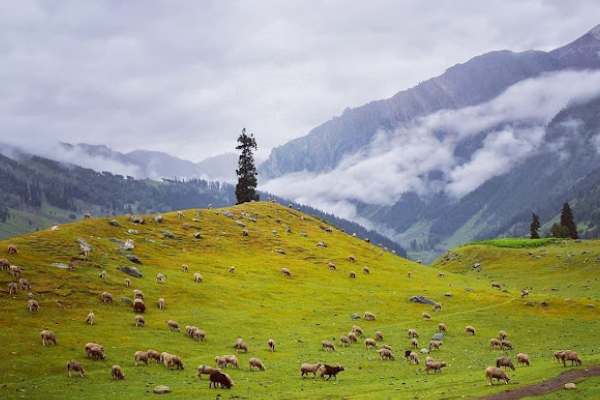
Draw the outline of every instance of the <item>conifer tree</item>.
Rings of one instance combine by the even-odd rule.
[[[533,239],[538,239],[540,238],[539,234],[539,230],[541,226],[538,214],[532,213],[532,220],[530,226],[530,238]]]
[[[247,135],[245,127],[237,140],[238,144],[236,149],[241,151],[236,172],[238,179],[235,191],[236,194],[237,204],[248,202],[255,200],[259,200],[259,196],[256,192],[257,182],[257,173],[254,161],[254,152],[257,148],[257,144],[253,134]]]
[[[569,237],[572,239],[578,239],[577,227],[575,223],[572,211],[570,207],[569,203],[564,203],[561,212],[560,221],[560,225],[565,229],[567,236],[565,237]]]

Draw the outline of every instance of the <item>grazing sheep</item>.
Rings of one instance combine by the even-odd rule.
[[[114,380],[122,380],[126,377],[125,376],[123,369],[118,365],[113,365],[111,371],[111,375]]]
[[[104,270],[99,273],[99,278],[104,280],[104,278],[105,280],[107,276],[107,272]]]
[[[199,379],[202,379],[202,375],[209,375],[213,373],[213,372],[220,371],[218,368],[214,368],[206,365],[199,365],[197,369],[197,375]]]
[[[348,256],[348,261],[350,262],[354,262],[356,261],[356,257],[352,255]]]
[[[382,332],[381,331],[377,331],[374,333],[374,337],[376,341],[382,341],[384,340],[384,336]]]
[[[133,311],[136,313],[140,313],[138,314],[144,313],[146,308],[143,300],[139,298],[135,298],[133,302]]]
[[[582,361],[579,357],[576,351],[567,350],[562,353],[561,359],[564,367],[566,367],[566,362],[569,361],[571,362],[571,366],[576,365],[580,366],[581,364],[582,366]]]
[[[283,275],[287,277],[291,277],[292,275],[289,269],[287,268],[281,268],[281,270],[280,270]]]
[[[18,286],[16,282],[9,282],[8,285],[8,291],[9,295],[13,295],[17,293]]]
[[[530,362],[529,357],[527,354],[523,353],[518,353],[516,356],[517,360],[517,364],[520,366],[521,365],[525,365],[530,366]]]
[[[436,350],[440,350],[443,344],[443,342],[438,340],[431,340],[428,347],[429,349],[429,351]]]
[[[234,355],[226,355],[225,358],[227,366],[231,366],[237,368],[239,368],[239,363],[238,358]]]
[[[314,378],[315,377],[319,368],[324,364],[320,363],[313,363],[315,364],[309,363],[302,363],[300,368],[301,374],[302,377],[310,373],[312,373]]]
[[[145,318],[141,315],[136,315],[134,318],[134,323],[136,327],[144,327],[145,325]]]
[[[22,272],[22,268],[19,266],[14,265],[10,265],[9,270],[10,275],[15,278],[15,279],[20,278]]]
[[[334,271],[336,270],[336,266],[335,263],[331,262],[328,262],[328,267],[330,271]]]
[[[529,295],[529,290],[525,289],[522,289],[521,292],[520,297],[523,298]]]
[[[177,211],[177,218],[179,219],[183,219],[184,217],[184,213],[180,211]]]
[[[232,266],[230,266],[228,270],[229,273],[235,273],[236,269],[236,267]]]
[[[170,357],[166,358],[166,362],[165,366],[169,369],[175,368],[175,369],[179,370],[183,370],[184,368],[183,362],[182,362],[181,358],[175,355],[171,355]]]
[[[46,329],[45,329],[40,332],[43,347],[44,346],[57,345],[57,342],[56,337],[54,332]]]
[[[181,269],[182,267],[182,272],[186,272],[185,273],[189,272],[189,265],[185,264],[182,264]]]
[[[375,348],[377,345],[375,339],[370,338],[366,338],[364,342],[366,348]]]
[[[370,270],[369,267],[366,266],[362,268],[363,272],[363,273],[368,274],[370,274]]]
[[[203,282],[203,276],[199,273],[194,273],[194,281],[195,283],[199,283]]]
[[[142,291],[138,289],[133,289],[134,299],[139,299],[143,300],[144,299],[144,295]]]
[[[268,347],[271,352],[274,352],[275,350],[276,345],[274,339],[270,338],[268,341]]]
[[[411,346],[414,350],[415,349],[419,348],[419,344],[418,339],[414,338],[413,337],[410,341],[410,348]]]
[[[444,323],[439,323],[438,326],[439,333],[440,332],[446,333],[448,328],[447,329],[447,325]]]
[[[438,274],[439,279],[440,278],[442,278],[446,276],[444,273],[440,272]]]
[[[31,290],[31,286],[28,280],[24,278],[20,278],[18,281],[18,285],[20,290]]]
[[[418,338],[419,336],[416,330],[417,329],[410,328],[412,329],[408,329],[408,337],[411,338]]]
[[[263,371],[266,369],[263,363],[259,358],[253,357],[249,359],[249,368],[251,369]]]
[[[164,310],[166,305],[165,302],[164,298],[159,298],[157,304],[157,305],[160,310]]]
[[[351,279],[355,279],[356,277],[356,273],[354,271],[350,271],[349,276]]]
[[[351,333],[352,332],[357,336],[361,337],[364,336],[364,332],[362,328],[356,325],[353,325],[351,329]]]
[[[419,357],[417,353],[413,351],[408,351],[408,349],[405,353],[405,356],[409,362],[410,363],[416,365],[418,365],[420,362]]]
[[[93,325],[95,322],[95,313],[94,315],[93,311],[90,311],[87,316],[85,322],[90,325]]]
[[[248,347],[246,343],[244,342],[242,338],[238,338],[234,344],[234,349],[239,352],[248,352]]]
[[[28,311],[33,312],[38,312],[39,310],[39,303],[34,299],[29,299],[27,303],[27,307]]]
[[[332,341],[325,340],[323,341],[322,342],[322,349],[325,351],[330,351],[328,350],[335,351],[335,346]]]
[[[160,353],[157,351],[152,349],[148,349],[150,350],[147,350],[148,358],[150,360],[155,360],[157,364],[161,362],[160,357]]]
[[[498,357],[496,360],[496,367],[500,368],[502,367],[506,368],[510,368],[513,370],[515,370],[514,364],[510,358],[506,356],[501,356],[503,357]]]
[[[358,338],[355,332],[349,332],[347,336],[349,341],[352,343],[356,343],[358,340]]]
[[[447,367],[447,363],[440,361],[433,361],[431,360],[425,363],[425,371],[428,375],[431,370],[435,373],[440,373],[442,372],[442,368]]]
[[[168,320],[167,323],[168,328],[172,331],[175,331],[179,332],[180,330],[179,326],[177,322],[173,320]]]
[[[68,376],[71,377],[73,372],[74,373],[78,373],[80,377],[84,377],[85,375],[85,371],[82,365],[78,362],[74,360],[69,360],[66,367],[67,368]]]
[[[148,365],[149,356],[147,351],[136,351],[134,354],[134,362],[135,366],[138,366],[138,363],[143,363],[146,365]]]
[[[225,356],[216,356],[215,359],[216,366],[219,368],[226,368],[228,364]]]
[[[213,371],[209,376],[209,388],[215,388],[219,387],[229,389],[235,384],[229,375],[220,371]]]
[[[501,341],[496,338],[492,338],[491,340],[490,338],[490,348],[493,349],[501,349]]]
[[[432,319],[431,318],[431,315],[429,313],[425,312],[423,312],[422,315],[423,319],[428,320]]]
[[[1,258],[3,259],[0,259],[0,270],[3,271],[8,271],[10,267],[10,265],[9,260]]]
[[[105,359],[104,349],[101,345],[94,343],[87,343],[84,348],[86,353],[87,357],[93,360],[101,360]]]
[[[157,283],[162,283],[166,282],[166,276],[162,273],[158,272],[160,273],[157,273],[156,278]]]
[[[377,350],[382,360],[393,360],[395,359],[393,353],[390,349],[386,348],[382,348],[378,350]]]
[[[367,321],[375,321],[376,319],[375,315],[373,313],[366,311],[365,313],[364,311],[363,319]]]
[[[432,308],[432,309],[434,312],[438,312],[442,310],[442,305],[439,303],[435,303]]]
[[[502,330],[500,330],[497,337],[498,337],[499,340],[504,340],[508,338],[508,335],[506,331]]]
[[[495,378],[498,382],[503,381],[507,384],[509,383],[510,379],[505,371],[500,368],[496,367],[487,367],[485,370],[486,379],[489,381],[489,385],[493,385],[493,381]]]
[[[511,341],[507,340],[501,340],[500,345],[501,349],[504,350],[513,350],[513,346]]]
[[[18,249],[16,245],[12,244],[10,245],[8,245],[7,251],[9,255],[16,255],[18,253]]]
[[[468,335],[475,336],[476,332],[475,328],[469,325],[465,327],[465,333]]]
[[[340,342],[342,345],[343,346],[348,346],[352,343],[348,337],[349,336],[342,335],[340,338]]]
[[[391,351],[393,350],[391,346],[386,344],[384,344],[380,347],[383,348],[387,349]]]
[[[249,236],[249,232],[248,229],[243,229],[242,232],[242,236],[247,237]]]
[[[111,293],[104,291],[106,292],[102,292],[100,296],[100,299],[102,303],[109,304],[113,302],[113,297]]]
[[[128,278],[127,277],[124,281],[125,285],[125,287],[130,288],[131,286],[131,280]]]
[[[322,364],[318,369],[318,373],[321,378],[324,378],[326,375],[328,380],[332,378],[337,379],[337,374],[343,371],[344,371],[344,367],[340,365],[332,366],[326,364]]]

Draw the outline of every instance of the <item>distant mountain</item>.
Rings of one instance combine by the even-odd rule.
[[[211,204],[216,207],[226,206],[235,204],[234,186],[226,183],[213,182],[197,179],[183,181],[169,180],[157,181],[136,179],[62,163],[44,158],[12,150],[10,158],[0,154],[0,229],[0,239],[19,234],[46,228],[52,225],[71,221],[82,217],[86,212],[95,215],[112,215],[130,213],[149,213],[191,208],[204,208]],[[329,223],[395,251],[402,256],[406,252],[396,243],[353,222],[347,221],[311,208],[293,204],[294,207],[299,208]],[[104,146],[94,146],[87,148],[98,154],[113,157]],[[288,204],[287,200],[276,198],[281,204]],[[263,193],[262,198],[269,196]]]
[[[600,100],[588,98],[591,91],[600,96],[599,80],[589,80],[587,94],[562,110],[553,108],[558,104],[551,96],[567,92],[588,79],[587,71],[600,70],[600,24],[570,44],[549,52],[537,51],[494,51],[449,68],[441,75],[391,97],[351,109],[315,128],[306,135],[275,148],[259,170],[262,180],[285,182],[284,188],[302,184],[302,179],[310,179],[293,199],[310,199],[319,204],[335,202],[355,209],[355,218],[367,221],[405,246],[413,256],[429,259],[451,247],[471,240],[495,236],[525,234],[531,211],[539,211],[549,219],[560,207],[560,201],[576,200],[575,186],[599,166],[600,142],[598,124],[600,117]],[[394,181],[384,179],[390,163],[411,172],[410,177],[391,171],[399,177]],[[328,192],[326,185],[356,178],[364,187],[363,194],[359,185],[340,185],[336,193]],[[523,151],[523,155],[505,164],[497,164],[496,154],[504,161]],[[430,158],[414,156],[424,149],[430,154]],[[458,177],[469,184],[457,188]],[[362,169],[367,162],[380,168]],[[564,86],[552,91],[552,85],[557,82]],[[379,184],[372,186],[370,176]]]
[[[226,153],[208,158],[197,163],[176,157],[164,152],[144,150],[136,150],[126,153],[116,151],[105,145],[94,145],[83,143],[73,144],[61,143],[58,152],[43,154],[42,156],[90,168],[101,171],[105,170],[116,174],[129,175],[138,179],[195,179],[195,178],[228,182],[234,182],[237,165],[237,155],[233,153]],[[19,149],[27,153],[28,149]]]

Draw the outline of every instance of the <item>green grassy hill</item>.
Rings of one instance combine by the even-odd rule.
[[[586,364],[600,361],[598,337],[591,333],[600,330],[597,309],[586,304],[598,304],[597,290],[589,289],[589,295],[567,295],[570,285],[596,287],[589,270],[599,263],[579,264],[579,259],[598,257],[598,242],[559,244],[531,249],[509,249],[486,245],[460,247],[449,261],[436,264],[449,272],[439,276],[439,269],[415,264],[338,230],[326,231],[322,222],[290,208],[262,202],[221,209],[184,211],[184,219],[170,212],[159,225],[149,215],[144,225],[133,224],[125,217],[116,218],[120,226],[109,225],[109,219],[90,219],[0,242],[0,255],[21,266],[41,307],[39,314],[26,311],[27,291],[9,297],[6,288],[11,276],[0,272],[3,293],[0,297],[0,359],[0,398],[57,399],[85,397],[90,400],[107,398],[134,399],[153,397],[152,388],[162,383],[172,387],[168,399],[211,398],[219,394],[225,398],[264,399],[374,398],[447,399],[469,398],[505,390],[504,386],[487,387],[482,372],[502,352],[489,350],[488,341],[501,329],[508,330],[516,351],[528,352],[534,365],[512,372],[513,384],[524,384],[559,374],[564,369],[551,361],[552,351],[566,347],[579,351]],[[425,346],[441,321],[450,327],[442,348],[432,356],[450,364],[441,375],[429,375],[404,361],[401,354],[408,348],[407,328],[416,328],[420,334],[421,348]],[[232,344],[239,335],[249,344],[250,352],[239,356],[242,368],[228,370],[236,384],[232,391],[209,389],[206,377],[199,381],[195,369],[200,364],[212,364],[216,355],[233,354]],[[379,329],[396,354],[396,361],[381,361],[374,350],[366,350],[362,342],[345,348],[339,345],[339,337],[349,332],[353,324],[360,325],[370,338]],[[543,250],[559,252],[569,272],[545,278],[545,270],[528,270],[510,262],[511,273],[501,271],[503,252],[511,253],[507,260],[527,259],[527,268],[537,268],[538,259],[526,254]],[[161,365],[133,366],[133,352],[151,348],[180,355],[185,365],[184,371],[170,371]],[[318,361],[343,364],[346,369],[335,381],[300,378],[299,364]],[[147,307],[145,328],[135,328],[130,304],[134,288],[144,291]],[[180,326],[195,325],[207,331],[207,341],[201,343],[167,329],[168,319],[178,320]],[[108,358],[104,362],[85,359],[83,346],[91,341],[103,344]],[[71,270],[58,268],[56,263],[67,263],[79,254],[78,238],[92,245],[92,252]],[[85,379],[68,378],[64,367],[69,359],[80,360],[89,373]],[[442,303],[442,312],[433,312],[430,305],[412,304],[407,298],[421,294]],[[533,275],[540,283],[528,300],[519,298],[518,289]],[[125,288],[122,266],[136,266],[144,276],[132,279],[132,288]],[[45,328],[55,331],[58,341],[57,347],[42,347],[39,332]],[[109,369],[114,363],[124,367],[126,380],[112,381]],[[268,369],[264,372],[249,371],[249,357],[260,357]],[[489,282],[505,275],[508,293],[492,289]],[[377,321],[352,320],[352,313],[363,314],[366,310],[376,314]],[[337,351],[328,353],[321,350],[321,340],[336,340]],[[116,299],[112,305],[100,304],[99,293],[109,291]],[[476,258],[484,265],[480,274],[465,272]],[[96,313],[97,325],[89,326],[83,322],[90,309]],[[476,337],[466,337],[462,329],[469,324],[479,329]],[[127,239],[134,239],[135,249],[124,251],[120,245]],[[269,353],[266,342],[271,336],[277,343],[277,352]],[[125,257],[129,253],[137,255],[143,264],[135,265]],[[6,255],[8,244],[18,245],[18,255]],[[154,276],[160,271],[168,277],[166,283],[158,284]],[[165,297],[167,310],[156,309],[157,298]],[[194,283],[193,273],[202,273],[203,283]],[[280,274],[284,266],[292,272],[291,279]],[[559,288],[559,292],[541,290],[542,285]],[[329,271],[327,262],[335,262],[337,271]],[[97,276],[104,269],[108,275],[104,281]],[[425,321],[421,313],[429,312],[433,319]],[[189,264],[189,272],[182,272],[181,264]],[[242,236],[242,223],[250,234]],[[356,280],[349,277],[350,271],[356,271]],[[361,272],[367,265],[371,274]],[[328,247],[316,246],[322,240]],[[203,238],[193,238],[200,231]]]

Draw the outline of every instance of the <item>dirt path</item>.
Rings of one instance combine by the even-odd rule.
[[[596,376],[600,376],[600,365],[596,365],[588,368],[565,371],[557,377],[543,381],[539,383],[526,386],[516,389],[507,391],[493,395],[479,398],[482,400],[514,400],[521,399],[528,396],[536,396],[546,394],[563,388],[564,384],[569,382],[573,382],[590,377]]]

